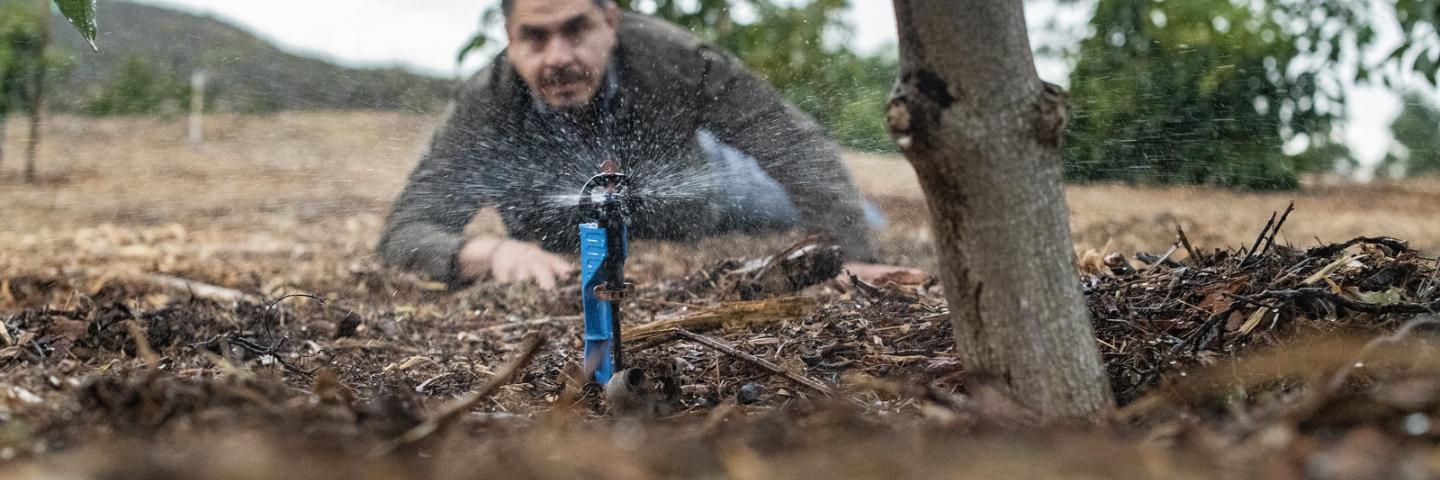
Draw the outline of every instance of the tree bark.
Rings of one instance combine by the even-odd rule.
[[[3,167],[5,154],[5,147],[8,131],[8,125],[9,115],[5,112],[0,112],[0,167]],[[0,168],[0,177],[3,177],[3,168]]]
[[[1021,0],[895,0],[902,71],[888,110],[888,122],[894,138],[919,175],[931,214],[960,359],[973,371],[991,373],[1004,380],[1012,394],[1046,419],[1094,418],[1114,408],[1109,383],[1101,362],[1076,270],[1061,175],[1060,143],[1065,121],[1065,92],[1038,79],[1028,39]]]
[[[44,55],[50,40],[50,19],[51,13],[50,0],[41,0],[41,7],[43,12],[42,19],[40,45],[36,52],[36,60],[37,69],[34,75],[33,95],[29,107],[30,124],[23,176],[25,183],[34,183],[38,180],[36,164],[41,136],[41,120],[43,109],[44,91],[47,67]]]

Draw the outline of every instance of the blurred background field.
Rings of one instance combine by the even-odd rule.
[[[353,255],[368,256],[382,219],[441,116],[378,111],[332,111],[244,115],[232,114],[207,116],[207,140],[201,145],[186,144],[184,120],[146,117],[97,118],[65,115],[48,118],[44,130],[51,143],[39,157],[46,169],[38,186],[23,185],[17,165],[0,165],[0,254],[9,254],[11,262],[43,262],[44,258],[16,255],[28,245],[65,245],[77,232],[105,224],[142,229],[173,224],[239,241],[264,236],[279,242],[336,242],[353,246]],[[1440,249],[1440,179],[1420,178],[1359,183],[1317,183],[1297,191],[1249,192],[1202,186],[1133,186],[1121,184],[1072,185],[1068,189],[1077,251],[1096,250],[1164,252],[1174,240],[1176,225],[1184,228],[1195,243],[1208,248],[1236,248],[1250,243],[1269,215],[1293,201],[1297,207],[1281,240],[1300,246],[1339,241],[1362,235],[1386,235],[1407,239],[1427,253]],[[928,238],[924,200],[908,163],[894,155],[851,152],[845,160],[861,189],[884,209],[892,221],[882,248],[916,266],[929,267],[930,257],[914,247]],[[7,140],[12,149],[23,144],[24,123],[16,120]],[[498,231],[499,226],[488,215],[480,228]]]

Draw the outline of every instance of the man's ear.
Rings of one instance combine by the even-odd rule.
[[[613,1],[608,1],[605,8],[606,20],[609,26],[613,29],[617,30],[620,16],[620,9],[617,3]]]

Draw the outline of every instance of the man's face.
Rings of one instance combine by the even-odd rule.
[[[604,8],[597,6],[593,0],[516,0],[506,23],[510,44],[507,52],[508,58],[531,89],[550,107],[560,109],[574,108],[586,104],[597,92],[617,41],[618,9],[612,1]]]

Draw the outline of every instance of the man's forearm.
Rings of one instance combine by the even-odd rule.
[[[800,113],[787,107],[780,107],[756,116],[748,124],[770,126],[766,131],[743,130],[733,135],[742,151],[752,152],[761,161],[759,165],[785,189],[808,229],[826,235],[829,240],[840,246],[849,261],[872,262],[876,259],[860,193],[843,163],[838,149],[821,130]]]
[[[772,87],[746,70],[738,61],[723,53],[713,51],[707,53],[710,59],[700,106],[706,113],[706,124],[720,140],[756,158],[761,168],[784,187],[808,227],[827,236],[841,246],[848,260],[867,262],[875,259],[859,193],[840,159],[839,149],[822,129],[800,111],[786,104]]]
[[[472,145],[480,135],[467,139],[464,133],[481,131],[474,124],[476,119],[464,114],[467,110],[457,107],[434,137],[429,150],[411,174],[406,187],[397,199],[385,226],[377,249],[384,262],[392,266],[417,272],[454,286],[465,281],[458,273],[457,256],[464,243],[463,230],[484,199],[480,192],[467,182],[481,166],[476,161],[487,156]]]
[[[377,250],[385,264],[424,274],[435,280],[453,285],[464,282],[459,273],[457,257],[464,243],[462,235],[448,232],[438,226],[419,223],[390,225],[382,237]]]
[[[839,148],[818,125],[792,107],[786,106],[773,115],[775,124],[787,124],[791,127],[783,130],[793,141],[783,142],[775,154],[777,158],[773,168],[779,176],[784,177],[798,210],[812,228],[830,236],[832,241],[839,245],[848,261],[871,262],[876,260],[868,222],[865,217],[862,196],[843,162]]]

